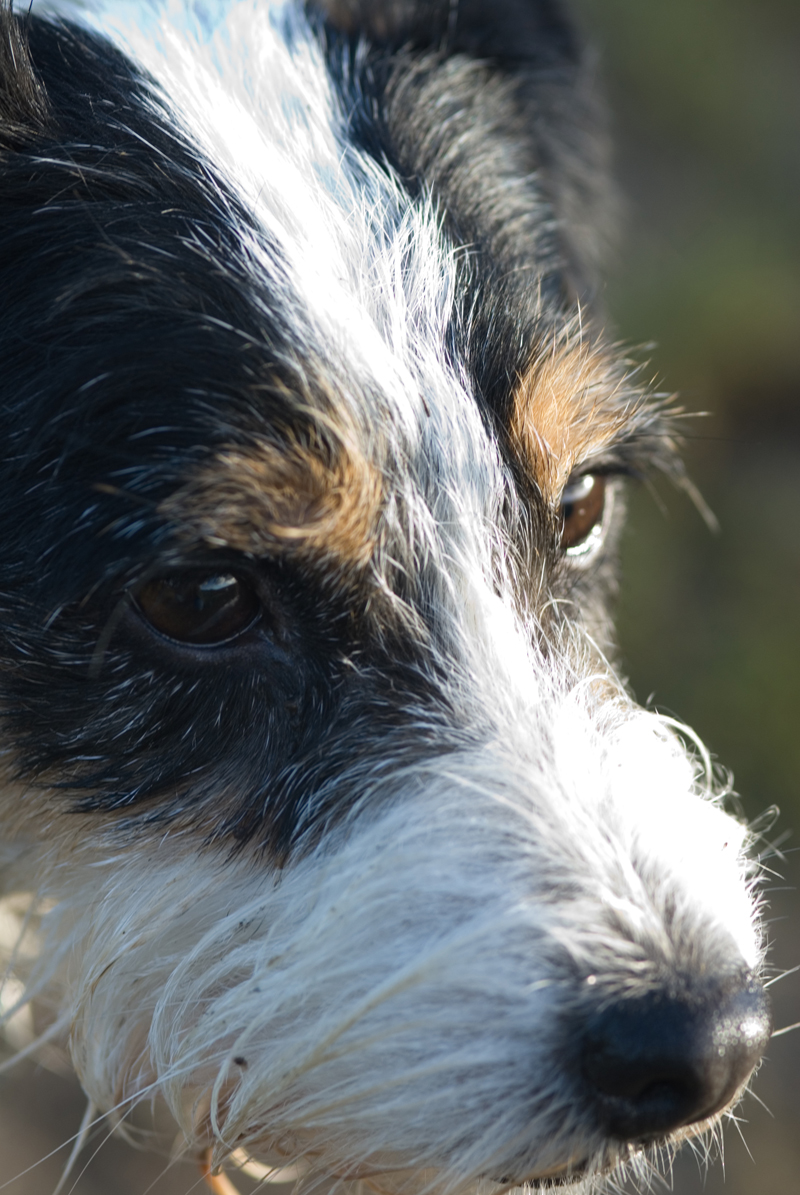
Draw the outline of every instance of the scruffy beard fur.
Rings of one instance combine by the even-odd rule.
[[[216,1168],[234,1155],[391,1191],[460,1193],[526,1184],[594,1189],[718,1123],[746,1087],[770,1034],[752,846],[692,733],[634,704],[614,669],[610,614],[625,475],[680,471],[671,413],[603,334],[596,271],[604,215],[603,130],[582,45],[557,0],[287,4],[240,0],[69,4],[64,0],[19,17],[0,4],[0,270],[3,420],[0,689],[5,741],[0,850],[8,907],[22,911],[20,942],[7,959],[5,1015],[40,997],[56,1010],[47,1035],[63,1035],[92,1106],[123,1119],[138,1101],[166,1103],[185,1139],[185,1152]]]

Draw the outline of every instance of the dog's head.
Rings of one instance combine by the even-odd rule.
[[[48,909],[29,991],[57,990],[75,1064],[88,1093],[105,1110],[157,1095],[167,1101],[192,1148],[310,1161],[320,1172],[415,1188],[580,1180],[705,1127],[736,1099],[762,1052],[770,1021],[757,976],[763,957],[744,831],[710,790],[709,767],[689,754],[670,723],[635,707],[609,664],[609,613],[624,475],[678,467],[671,418],[604,336],[593,304],[603,136],[580,43],[556,1],[299,5],[182,3],[58,5],[24,22],[0,7],[0,395],[4,412],[0,573],[6,889],[29,889]]]

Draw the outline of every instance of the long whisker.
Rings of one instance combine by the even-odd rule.
[[[78,1157],[86,1144],[98,1110],[93,1101],[88,1099],[83,1117],[78,1132],[75,1137],[73,1147],[61,1177],[52,1195],[59,1195],[63,1190],[76,1162]]]
[[[771,1039],[777,1038],[789,1033],[800,1028],[800,1021],[777,1030],[774,1030],[771,1035]]]
[[[800,972],[800,964],[790,969],[783,971],[763,984],[764,988],[769,988],[779,981],[799,972]]]

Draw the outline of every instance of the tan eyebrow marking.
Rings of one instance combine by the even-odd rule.
[[[289,554],[304,558],[314,557],[319,563],[365,567],[371,558],[377,541],[383,492],[379,471],[359,452],[340,443],[336,448],[306,443],[288,437],[282,444],[263,438],[246,445],[232,445],[222,448],[158,509],[163,516],[176,524],[180,532],[215,548],[225,547],[257,556]]]
[[[624,370],[608,346],[588,343],[580,337],[572,336],[536,355],[515,389],[509,430],[512,448],[548,503],[556,504],[569,476],[577,466],[594,458],[616,438],[635,413],[641,396],[634,391],[627,393]]]

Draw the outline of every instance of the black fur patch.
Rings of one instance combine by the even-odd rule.
[[[265,243],[271,274],[257,284],[236,231],[251,219],[225,185],[161,114],[150,82],[105,41],[69,25],[32,19],[24,26],[3,7],[0,15],[0,321],[4,460],[0,471],[2,702],[21,777],[57,790],[76,811],[114,812],[123,824],[169,823],[264,848],[280,859],[365,794],[377,761],[452,749],[462,733],[421,653],[434,616],[413,579],[398,570],[396,584],[422,632],[402,633],[380,618],[380,595],[368,583],[286,558],[258,559],[186,540],[161,512],[164,503],[224,445],[252,443],[267,430],[288,427],[301,439],[311,439],[288,395],[321,368],[313,343],[298,344],[280,311],[297,301],[280,250]],[[509,4],[484,25],[479,6],[461,5],[455,30],[441,5],[385,30],[371,49],[331,17],[327,47],[334,78],[350,101],[354,139],[380,161],[397,167],[412,193],[430,186],[446,212],[450,234],[462,248],[462,294],[448,348],[468,369],[491,424],[502,437],[512,390],[535,349],[573,311],[572,293],[584,287],[555,211],[567,185],[555,145],[567,140],[558,97],[581,72],[577,44],[554,4],[526,5],[518,37],[513,22],[523,9]],[[265,613],[256,630],[232,644],[201,650],[169,643],[148,627],[131,599],[138,584],[189,567],[237,573],[258,591]],[[554,559],[552,515],[531,486],[524,491],[536,559]],[[643,419],[635,459],[657,456],[661,450]],[[553,572],[552,582],[569,592],[568,574]],[[434,19],[423,46],[421,17]]]
[[[275,308],[275,293],[256,294],[229,217],[247,220],[225,188],[154,112],[146,81],[108,44],[72,27],[31,21],[30,52],[50,98],[52,127],[0,163],[0,320],[4,369],[0,382],[5,448],[0,494],[4,514],[0,580],[5,714],[23,775],[62,790],[77,810],[122,810],[143,804],[143,820],[191,822],[212,836],[257,840],[279,856],[313,821],[322,825],[343,797],[330,778],[345,766],[358,771],[366,723],[400,735],[398,708],[418,701],[422,682],[402,646],[372,643],[367,654],[353,594],[319,575],[313,588],[288,565],[188,547],[159,514],[159,506],[220,446],[296,419],[286,405],[295,350]],[[141,579],[191,566],[251,574],[269,612],[258,631],[234,648],[191,651],[162,641],[147,628],[128,597]]]

